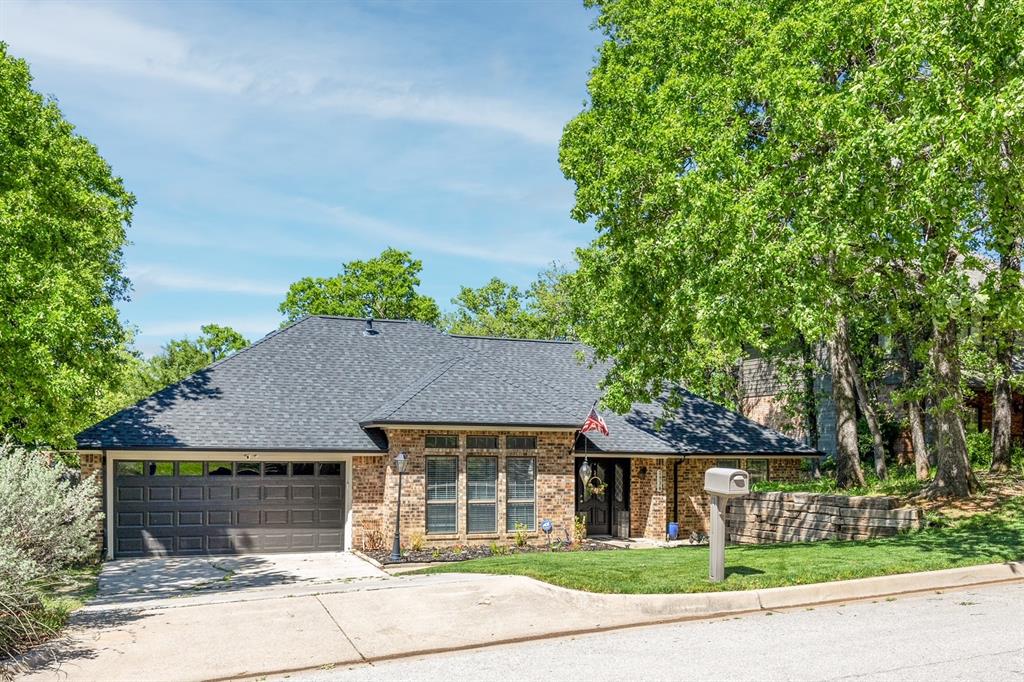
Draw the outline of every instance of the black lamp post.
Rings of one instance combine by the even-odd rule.
[[[394,459],[394,464],[399,476],[398,481],[398,490],[396,510],[396,524],[392,550],[390,558],[391,562],[398,562],[401,560],[400,533],[400,516],[401,498],[402,476],[407,468],[408,458],[404,452],[399,452]]]

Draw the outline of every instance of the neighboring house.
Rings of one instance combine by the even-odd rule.
[[[84,474],[99,470],[105,483],[107,556],[327,550],[388,544],[394,531],[398,481],[393,457],[406,452],[410,463],[402,480],[401,527],[404,542],[421,535],[427,544],[504,541],[521,525],[536,539],[541,519],[552,520],[555,540],[571,534],[575,515],[585,514],[590,535],[664,537],[668,521],[678,520],[684,532],[706,528],[708,503],[702,491],[704,470],[717,464],[747,467],[755,478],[796,480],[803,458],[817,456],[812,448],[685,391],[680,410],[658,429],[661,404],[636,405],[625,415],[606,413],[609,436],[578,432],[596,399],[607,366],[587,363],[592,351],[579,343],[450,336],[422,323],[311,316],[83,431],[77,438]],[[594,489],[581,483],[578,471],[586,458],[593,467]]]
[[[993,410],[994,410],[992,388],[976,378],[970,378],[968,384],[974,393],[968,400],[968,404],[975,413],[976,423],[979,431],[991,430]],[[1011,431],[1011,440],[1016,446],[1024,447],[1024,392],[1014,390],[1012,394]],[[1024,357],[1017,357],[1013,365],[1013,372],[1017,375],[1024,375]]]
[[[799,404],[794,405],[791,395],[798,395],[799,384],[787,392],[787,381],[800,381],[799,377],[792,378],[780,370],[777,364],[753,354],[740,363],[739,372],[740,397],[739,408],[741,413],[754,421],[808,443],[815,442],[808,437],[806,416]],[[833,458],[837,449],[836,431],[837,418],[832,395],[832,378],[829,370],[816,374],[814,381],[816,411],[816,448]],[[968,379],[967,384],[971,390],[965,397],[966,406],[973,412],[973,421],[980,431],[991,430],[993,403],[991,388],[977,377]],[[1011,438],[1014,444],[1024,447],[1024,393],[1014,391],[1013,396]],[[902,433],[891,445],[895,454],[903,461],[913,461],[913,452],[909,433]],[[899,387],[900,379],[894,375],[885,379],[886,389]],[[1024,358],[1018,358],[1014,368],[1015,373],[1024,375]],[[827,368],[827,360],[819,356],[819,365]],[[930,423],[925,431],[930,434]]]

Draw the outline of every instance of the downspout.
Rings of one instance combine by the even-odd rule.
[[[680,458],[675,461],[673,471],[673,521],[677,523],[679,522],[678,513],[679,500],[678,495],[678,475],[679,467],[683,460]]]

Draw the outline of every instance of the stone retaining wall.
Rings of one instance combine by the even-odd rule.
[[[924,523],[923,510],[917,507],[899,508],[899,499],[894,497],[854,497],[809,493],[791,493],[770,492],[750,494],[730,501],[725,515],[729,541],[737,543],[764,543],[830,540],[860,540],[897,535],[900,531],[921,529]]]

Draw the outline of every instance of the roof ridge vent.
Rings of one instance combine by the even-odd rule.
[[[363,336],[371,337],[379,335],[380,331],[373,327],[373,318],[371,317],[366,319],[365,326],[363,332]]]

